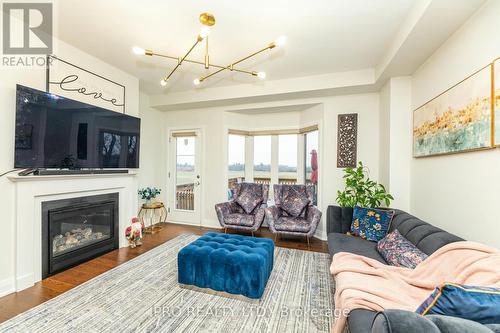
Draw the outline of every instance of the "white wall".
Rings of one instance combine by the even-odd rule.
[[[16,84],[20,84],[45,91],[46,78],[44,69],[10,69],[0,68],[0,172],[4,172],[13,168],[14,164],[15,103]],[[2,242],[0,242],[0,296],[11,291],[10,287],[13,283],[14,269],[14,244],[15,234],[13,210],[14,210],[14,186],[5,176],[0,178],[0,210],[2,214]],[[126,85],[126,114],[138,116],[139,107],[138,103],[139,83],[136,78],[77,49],[65,43],[55,40],[57,55],[62,59],[76,64]]]
[[[499,187],[500,181],[500,148],[491,151],[473,152],[453,155],[413,159],[411,164],[411,211],[417,216],[464,238],[489,244],[500,248],[500,238],[498,234],[500,219],[498,212],[500,197]],[[490,62],[500,55],[500,1],[489,1],[422,65],[412,78],[412,103],[414,109]]]
[[[139,113],[141,120],[140,164],[140,170],[138,180],[139,188],[148,187],[156,187],[161,189],[162,191],[158,199],[164,203],[167,197],[165,185],[165,180],[167,179],[166,160],[166,143],[168,139],[165,117],[166,113],[149,107],[149,97],[141,92],[139,96],[139,102],[140,108]]]
[[[335,204],[338,190],[344,189],[343,169],[337,168],[337,119],[339,114],[348,113],[358,113],[358,125],[357,160],[362,162],[369,170],[370,177],[378,182],[379,171],[379,93],[372,94],[351,95],[331,97],[325,100],[324,105],[324,116],[322,130],[322,136],[320,143],[320,151],[319,155],[322,167],[319,170],[319,176],[321,196],[321,203],[324,218],[322,219],[320,232],[323,232],[326,238],[326,208],[330,205]]]
[[[389,191],[390,167],[390,104],[391,93],[390,86],[390,81],[388,81],[380,91],[379,96],[379,134],[380,132],[379,140],[380,154],[379,167],[380,165],[379,174],[379,179],[381,184],[383,184]]]
[[[303,112],[289,112],[251,115],[226,112],[226,108],[222,107],[174,111],[165,112],[165,120],[167,128],[181,129],[202,128],[204,132],[203,172],[202,215],[201,220],[202,226],[213,227],[220,227],[214,208],[215,204],[227,200],[227,128],[246,129],[272,129],[297,128],[314,123],[318,123],[320,131],[319,147],[319,205],[325,214],[327,206],[335,202],[337,190],[343,188],[342,169],[336,168],[337,126],[337,116],[341,113],[358,113],[358,159],[363,161],[370,169],[372,178],[378,179],[379,169],[379,101],[377,93],[367,94],[325,97],[321,98],[293,100],[296,104],[318,104]],[[326,239],[325,217],[317,230],[316,237]],[[263,103],[258,106],[265,109],[269,104]],[[293,101],[285,100],[282,105],[288,105]],[[238,109],[238,105],[232,105],[231,109]],[[277,102],[273,102],[271,106],[276,107]]]
[[[394,200],[390,206],[407,211],[410,209],[410,178],[411,150],[411,139],[408,135],[411,131],[411,77],[397,77],[389,79],[382,89],[380,95],[380,181],[393,196]]]

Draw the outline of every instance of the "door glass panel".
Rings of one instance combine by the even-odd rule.
[[[176,200],[175,207],[179,210],[194,210],[194,188],[196,180],[195,159],[195,144],[196,137],[176,137],[176,194]]]
[[[254,182],[264,184],[270,184],[271,178],[271,136],[254,136]]]

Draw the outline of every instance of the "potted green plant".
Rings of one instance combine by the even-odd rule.
[[[370,179],[368,170],[360,160],[356,168],[348,168],[344,169],[345,189],[342,191],[337,191],[337,203],[342,207],[353,207],[357,206],[371,208],[378,208],[383,204],[388,207],[394,198],[391,194],[387,192],[384,186]]]

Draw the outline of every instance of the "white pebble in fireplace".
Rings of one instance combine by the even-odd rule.
[[[118,212],[119,220],[117,224],[118,247],[127,247],[127,242],[124,233],[126,227],[137,212],[138,205],[137,188],[137,178],[135,173],[126,174],[80,175],[59,176],[30,176],[22,177],[15,175],[8,177],[16,186],[15,213],[15,255],[15,275],[13,285],[7,288],[11,291],[19,291],[27,288],[42,279],[42,264],[43,260],[42,245],[42,203],[75,198],[117,193],[119,198],[118,205]],[[63,235],[66,239],[68,246],[88,234],[85,224],[81,222],[80,226],[65,225]],[[98,233],[102,233],[102,237],[106,237],[105,233],[95,227],[91,227],[90,237],[99,238]],[[53,250],[53,243],[49,249]]]
[[[88,227],[84,229],[78,228],[72,229],[64,234],[58,234],[53,237],[52,244],[52,253],[55,255],[59,255],[80,247],[86,246],[91,244],[104,238],[105,239],[110,237],[109,231],[106,233],[93,231],[92,227]]]

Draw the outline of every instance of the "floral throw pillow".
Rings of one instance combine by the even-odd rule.
[[[372,209],[370,208],[354,207],[353,220],[351,226],[350,233],[354,235],[370,241],[378,241],[385,237],[389,228],[394,212],[393,210]]]
[[[381,240],[377,243],[377,250],[386,261],[391,265],[401,267],[405,267],[414,269],[417,265],[426,259],[427,255],[424,253],[413,244],[400,234],[399,230],[395,230],[388,234]]]
[[[235,201],[239,205],[242,207],[246,214],[250,214],[254,209],[262,203],[263,199],[263,193],[262,186],[259,184],[243,183],[239,194]]]
[[[284,195],[282,205],[281,203],[281,208],[289,214],[294,217],[299,217],[304,210],[308,205],[310,201],[305,195],[295,188],[291,187],[288,192]]]

